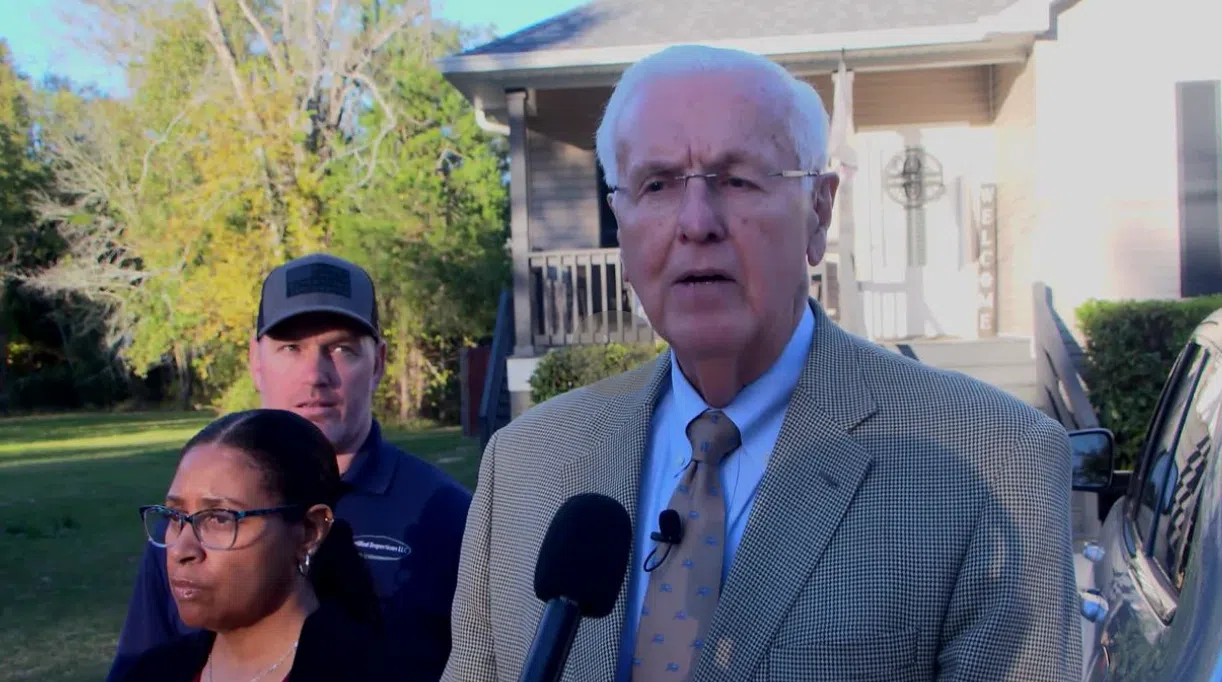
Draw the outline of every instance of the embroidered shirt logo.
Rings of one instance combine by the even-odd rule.
[[[400,560],[410,555],[412,551],[410,546],[399,540],[387,536],[375,535],[364,535],[354,537],[354,543],[364,559],[371,561],[395,561]]]

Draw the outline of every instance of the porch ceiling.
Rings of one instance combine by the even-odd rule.
[[[594,132],[599,124],[606,101],[610,98],[611,88],[606,87],[574,88],[558,90],[539,90],[533,92],[534,114],[527,117],[527,127],[551,138],[582,149],[594,149]]]

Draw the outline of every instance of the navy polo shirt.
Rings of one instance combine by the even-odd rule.
[[[439,680],[450,651],[450,616],[463,534],[471,493],[436,466],[407,454],[383,440],[376,419],[366,440],[343,477],[352,489],[336,504],[335,515],[351,524],[357,548],[366,560],[382,605],[389,636],[401,643],[412,668],[426,680]],[[115,682],[142,653],[192,630],[181,621],[168,585],[165,550],[149,543],[144,554],[108,681]]]

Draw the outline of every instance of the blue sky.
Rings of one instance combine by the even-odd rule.
[[[8,42],[20,70],[37,79],[50,72],[66,76],[79,83],[93,83],[106,91],[121,92],[123,88],[122,74],[95,55],[81,48],[73,37],[79,35],[77,29],[62,18],[62,11],[73,6],[71,0],[0,0],[0,37]],[[498,35],[504,35],[581,4],[584,0],[434,0],[434,11],[437,16],[467,24],[494,25]]]

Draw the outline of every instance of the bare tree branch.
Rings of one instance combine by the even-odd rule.
[[[261,127],[251,104],[246,85],[239,72],[234,54],[220,17],[218,8],[215,0],[206,0],[205,8],[212,29],[206,34],[206,38],[213,47],[218,58],[226,70],[235,94],[244,111],[253,133],[261,133]]]
[[[49,268],[19,277],[23,283],[45,293],[56,294],[72,293],[94,300],[107,303],[122,303],[134,284],[148,277],[151,273],[133,267],[134,255],[124,246],[123,227],[116,221],[100,215],[83,224],[79,218],[90,211],[89,197],[83,197],[74,203],[66,205],[44,196],[35,204],[44,219],[56,220],[61,235],[68,245],[69,254]]]
[[[143,156],[141,173],[136,183],[135,194],[139,197],[143,195],[143,186],[148,174],[152,154],[157,148],[168,140],[173,130],[178,124],[198,103],[198,98],[187,105],[172,119],[163,133],[150,143]]]
[[[317,5],[316,0],[307,0],[307,11],[304,19],[305,25],[305,49],[307,53],[309,65],[309,74],[307,91],[301,102],[299,110],[304,113],[314,104],[322,68],[322,54],[325,46],[320,44],[318,36]],[[284,6],[288,6],[287,1]]]
[[[290,37],[294,35],[293,25],[289,2],[283,0],[281,4],[281,29],[284,40],[284,58],[291,70],[293,67],[292,53],[290,43]],[[306,13],[304,20],[308,25],[314,21],[314,13]]]
[[[424,14],[425,10],[418,8],[413,11],[406,11],[376,35],[363,47],[359,51],[359,60],[346,69],[350,72],[360,72],[364,69],[375,54],[392,38],[406,28],[413,22]]]
[[[263,24],[250,8],[246,0],[236,0],[239,7],[252,27],[264,44],[268,55],[279,78],[285,79],[288,73],[278,50],[278,46],[271,38]],[[284,6],[285,19],[287,20],[287,1]],[[215,8],[214,1],[210,3]]]
[[[385,137],[393,130],[397,123],[395,112],[372,79],[360,73],[350,73],[347,77],[364,84],[371,94],[382,108],[384,119],[383,124],[372,144],[371,155],[364,177],[355,186],[366,186],[372,178],[377,166],[378,151]]]
[[[228,73],[231,83],[251,129],[251,133],[261,139],[265,131],[253,107],[244,82],[238,70],[234,53],[220,18],[216,0],[207,0],[205,7],[211,26],[207,38]],[[280,254],[285,235],[284,194],[278,187],[280,183],[279,174],[274,170],[262,144],[256,144],[255,150],[265,181],[265,194],[273,209],[273,214],[268,217],[271,244],[274,251]]]

